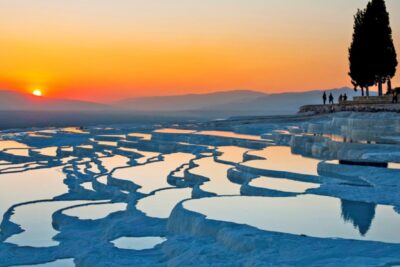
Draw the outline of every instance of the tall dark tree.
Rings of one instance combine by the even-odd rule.
[[[390,91],[391,85],[390,79],[395,75],[398,63],[392,36],[392,31],[390,27],[390,21],[384,0],[372,0],[364,10],[359,10],[355,16],[353,40],[349,50],[350,71],[349,74],[352,80],[353,86],[362,88],[362,95],[365,88],[369,96],[369,87],[378,84],[379,95],[382,95],[382,84],[388,81],[388,88]]]
[[[382,84],[388,81],[388,85],[390,88],[390,79],[395,75],[398,62],[395,47],[393,41],[389,15],[387,11],[385,1],[383,0],[372,0],[370,5],[368,5],[365,14],[365,22],[369,33],[368,35],[371,48],[373,52],[370,56],[371,64],[373,64],[376,84],[378,84],[378,90],[379,96],[383,94]]]
[[[355,89],[360,88],[363,96],[364,96],[364,88],[368,97],[369,95],[369,87],[374,85],[375,78],[372,66],[370,63],[371,47],[369,44],[369,35],[367,26],[365,22],[366,10],[359,10],[355,16],[353,39],[351,45],[349,49],[349,54],[350,70],[349,74],[351,78]]]

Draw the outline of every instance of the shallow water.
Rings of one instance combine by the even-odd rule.
[[[86,164],[78,164],[80,165],[76,165],[77,169],[79,173],[84,174],[86,173]]]
[[[52,168],[33,170],[18,173],[2,174],[0,177],[0,219],[9,207],[15,204],[31,201],[45,199],[51,199],[54,197],[68,192],[68,187],[63,183],[64,175],[60,172],[61,168],[58,167]]]
[[[190,164],[185,164],[187,165],[182,166],[179,170],[173,173],[174,177],[178,177],[177,178],[183,179],[185,174],[185,171],[188,170],[190,166],[188,165]]]
[[[157,218],[168,218],[172,210],[177,204],[183,200],[191,198],[192,190],[191,188],[179,188],[175,189],[168,189],[156,192],[155,194],[144,198],[139,201],[136,206],[138,210],[144,212],[147,216]]]
[[[152,249],[153,248],[157,245],[158,245],[162,243],[167,239],[160,237],[122,237],[117,239],[112,241],[112,242],[115,246],[116,247],[121,249],[138,250]]]
[[[199,131],[194,134],[212,136],[223,137],[239,139],[252,140],[256,141],[260,141],[264,140],[260,137],[262,136],[243,134],[239,134],[234,132],[224,131]]]
[[[8,149],[13,148],[27,149],[30,148],[28,145],[15,141],[11,140],[0,140],[0,150]]]
[[[196,132],[193,130],[176,129],[172,128],[162,128],[164,129],[159,129],[153,132],[160,133],[166,133],[183,134],[188,134]]]
[[[6,165],[2,165],[0,168],[0,169],[3,174],[10,173],[18,173],[30,170],[36,169],[40,167],[47,167],[40,164],[33,163],[27,162],[29,163],[18,164]]]
[[[269,231],[326,238],[338,238],[400,243],[400,215],[394,211],[393,207],[380,205],[368,204],[360,202],[348,202],[335,198],[311,195],[303,195],[296,197],[279,198],[257,197],[218,197],[187,201],[183,204],[186,209],[206,215],[210,219],[249,225],[260,229]]]
[[[40,132],[36,133],[28,133],[28,136],[31,137],[35,138],[46,139],[50,140],[51,136],[43,134],[43,132]]]
[[[291,147],[279,146],[271,146],[259,151],[252,151],[247,154],[253,155],[265,158],[264,160],[253,160],[243,163],[243,165],[255,168],[270,170],[274,171],[287,172],[309,175],[318,175],[317,167],[320,161],[315,159],[307,158],[299,155],[291,154]]]
[[[77,134],[87,134],[88,132],[77,127],[69,127],[61,129],[63,132]]]
[[[320,184],[302,182],[300,181],[296,181],[287,179],[283,179],[271,177],[260,177],[258,178],[253,180],[248,184],[254,187],[263,188],[280,191],[284,192],[303,193],[310,189],[312,189],[320,187]]]
[[[57,151],[58,147],[46,147],[48,148],[39,149],[35,149],[35,151],[40,153],[42,155],[52,157],[56,157],[57,155]]]
[[[98,145],[112,147],[116,147],[118,146],[118,142],[106,141],[95,141]]]
[[[119,139],[123,139],[127,136],[126,135],[120,134],[102,134],[104,135],[99,135],[99,137],[109,137]]]
[[[234,163],[239,163],[243,161],[244,154],[250,149],[244,148],[233,146],[221,146],[223,147],[218,147],[217,151],[222,153],[222,155],[217,157],[219,158],[218,159],[229,162]]]
[[[101,172],[99,169],[97,164],[93,162],[91,164],[90,162],[90,167],[87,169],[90,171],[97,174]]]
[[[130,136],[137,137],[143,140],[151,140],[152,135],[151,134],[141,133],[131,133],[127,135]]]
[[[77,148],[81,148],[89,150],[92,150],[93,149],[93,145],[79,145],[81,146],[77,146]],[[67,151],[72,151],[72,149],[67,149]]]
[[[71,206],[89,203],[86,201],[51,201],[49,202],[41,202],[24,205],[16,208],[11,218],[12,222],[19,225],[24,231],[21,233],[9,237],[5,242],[15,244],[20,246],[43,247],[55,246],[60,243],[52,239],[58,232],[52,228],[52,214],[58,210]]]
[[[144,165],[137,166],[121,169],[114,172],[113,177],[118,179],[127,180],[132,182],[137,185],[141,187],[138,191],[147,194],[155,190],[170,187],[170,186],[167,182],[167,176],[177,168],[193,159],[194,155],[186,153],[172,153],[164,156],[164,161],[151,163]]]
[[[95,204],[84,206],[72,208],[63,211],[63,214],[74,217],[76,217],[82,220],[96,220],[104,218],[113,213],[126,210],[128,204],[124,203],[108,203],[106,204]]]
[[[87,190],[94,191],[93,187],[92,182],[84,182],[86,183],[82,183],[81,186]]]
[[[155,158],[162,154],[161,153],[155,152],[142,151],[137,149],[133,149],[133,151],[137,153],[142,155],[143,156],[134,160],[139,164],[144,164],[149,160],[153,158]]]
[[[18,148],[16,149],[8,149],[4,150],[5,153],[17,156],[28,157],[29,157],[29,149],[24,149]]]
[[[17,267],[75,267],[74,260],[72,259],[61,259],[63,260],[59,260],[47,263],[42,264],[28,265],[20,265]]]
[[[119,155],[114,155],[116,156],[100,158],[99,159],[102,165],[105,169],[109,171],[109,172],[118,167],[123,167],[128,165],[129,159],[127,157]]]
[[[106,185],[107,185],[108,181],[108,179],[107,175],[103,175],[97,178],[97,180],[98,182],[103,184]]]
[[[388,168],[391,169],[400,169],[400,163],[388,163]]]
[[[204,184],[200,186],[200,189],[207,192],[214,193],[220,195],[240,195],[240,185],[233,183],[228,179],[227,174],[228,170],[233,167],[231,165],[223,164],[214,161],[213,157],[209,157],[194,161],[199,167],[189,170],[189,172],[195,174],[200,175],[209,179],[209,181],[204,182]]]

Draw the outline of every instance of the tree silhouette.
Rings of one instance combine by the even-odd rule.
[[[373,64],[375,77],[375,81],[378,85],[378,91],[379,95],[383,95],[382,84],[386,82],[389,82],[388,87],[390,87],[390,80],[395,74],[397,65],[398,65],[395,47],[393,43],[392,32],[390,25],[390,19],[386,7],[385,0],[372,0],[371,4],[367,6],[366,13],[366,23],[369,30],[370,40],[373,52],[371,55],[371,63]]]
[[[366,26],[365,20],[366,10],[358,10],[357,14],[354,17],[354,28],[353,39],[351,45],[349,49],[349,54],[350,70],[349,74],[352,80],[355,90],[360,86],[363,97],[364,95],[364,88],[368,97],[369,93],[369,86],[374,85],[374,75],[372,67],[369,61],[369,57],[371,53],[371,47],[368,42],[368,30]]]
[[[384,0],[372,0],[364,10],[359,10],[355,16],[353,39],[352,43],[349,49],[350,70],[349,74],[355,87],[360,87],[362,92],[364,87],[369,95],[368,87],[377,84],[379,95],[383,95],[382,84],[388,81],[388,91],[392,90],[390,80],[395,74],[398,63],[395,48],[393,43],[392,32],[390,25],[390,21]]]
[[[358,229],[361,235],[364,236],[367,234],[370,228],[375,217],[376,204],[373,204],[353,201],[345,200],[341,200],[342,217],[346,222],[350,222],[353,224],[354,228]]]

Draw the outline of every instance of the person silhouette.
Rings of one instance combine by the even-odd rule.
[[[393,93],[392,103],[398,103],[398,94],[397,90],[394,90]]]
[[[348,98],[346,93],[345,95],[344,93],[343,100],[346,102]]]
[[[327,97],[326,92],[324,92],[322,97],[323,101],[323,104],[326,105]]]
[[[344,95],[340,94],[339,98],[339,102],[340,104],[343,100],[343,96]]]
[[[334,104],[334,98],[332,94],[333,93],[330,93],[329,98],[329,104]]]

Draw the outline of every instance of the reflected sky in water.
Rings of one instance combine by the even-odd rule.
[[[127,135],[129,136],[136,137],[141,139],[144,140],[151,140],[152,135],[151,134],[141,133],[131,133]]]
[[[256,187],[263,188],[280,191],[284,192],[303,193],[310,189],[317,188],[321,186],[319,184],[302,182],[301,181],[297,181],[286,179],[277,178],[269,177],[263,177],[265,176],[252,180],[250,183],[251,186]]]
[[[33,150],[37,152],[38,152],[43,155],[45,156],[56,157],[57,155],[57,151],[58,147],[45,147],[47,148],[37,149]]]
[[[125,166],[127,166],[129,161],[129,158],[119,155],[114,155],[116,156],[100,158],[98,159],[100,160],[102,165],[104,166],[107,171],[111,171],[115,168]]]
[[[164,242],[167,238],[157,237],[122,237],[111,242],[115,245],[115,247],[122,249],[138,250],[142,250],[154,248],[155,246],[160,244]]]
[[[4,153],[10,154],[12,155],[25,157],[29,157],[29,149],[26,149],[19,148],[15,149],[8,149],[4,150]]]
[[[375,206],[362,203],[342,203],[340,199],[313,195],[302,195],[297,197],[278,198],[258,197],[219,197],[191,200],[184,203],[185,208],[205,215],[210,219],[246,224],[264,230],[297,234],[302,234],[314,237],[355,239],[360,240],[381,241],[391,243],[400,243],[400,215],[394,211],[393,207],[380,205]]]
[[[147,216],[155,218],[167,218],[170,216],[171,212],[176,205],[183,200],[191,198],[192,192],[192,188],[176,188],[163,190],[157,192],[153,195],[140,199],[136,205],[137,209],[145,213]]]
[[[64,214],[69,216],[76,217],[82,220],[95,220],[104,218],[113,213],[126,210],[128,204],[124,203],[109,203],[107,204],[97,204],[84,206],[68,209],[63,211]]]
[[[42,264],[28,265],[21,265],[18,267],[75,267],[74,259],[62,259],[64,260],[59,260],[47,263]]]
[[[43,247],[55,246],[59,244],[58,242],[53,240],[53,238],[59,231],[54,230],[52,224],[52,214],[58,210],[71,206],[88,203],[88,201],[55,201],[53,202],[42,202],[25,205],[15,208],[14,214],[11,218],[11,221],[21,226],[24,231],[21,233],[9,237],[5,242],[15,244],[20,246]]]
[[[252,151],[247,154],[253,155],[265,158],[264,160],[254,160],[243,163],[243,165],[261,169],[266,169],[276,171],[281,171],[309,175],[318,175],[317,168],[320,161],[313,159],[304,157],[299,155],[295,155],[291,153],[291,148],[283,146],[272,146],[259,151]]]
[[[10,140],[0,140],[0,148],[1,150],[13,148],[23,148],[27,149],[30,147],[25,144],[16,141]]]
[[[193,130],[176,129],[170,128],[165,128],[163,129],[159,129],[153,132],[160,133],[166,133],[183,134],[188,134],[196,132]]]
[[[167,177],[170,173],[184,164],[188,162],[196,156],[186,153],[172,153],[164,156],[164,161],[151,163],[144,165],[137,166],[121,169],[114,172],[113,177],[119,179],[131,181],[142,187],[138,191],[142,193],[149,193],[153,191],[158,189],[170,187],[170,186],[167,182]]]
[[[200,186],[201,190],[208,192],[214,193],[220,195],[240,195],[240,185],[233,183],[228,179],[227,174],[228,170],[233,167],[231,165],[223,164],[214,161],[213,157],[208,157],[195,161],[195,163],[200,166],[190,170],[190,173],[196,174],[208,178],[209,180],[205,182]]]
[[[232,132],[226,131],[199,131],[201,132],[196,132],[196,134],[201,135],[215,136],[222,137],[226,137],[240,139],[253,140],[257,141],[264,140],[260,137],[262,136],[244,134],[240,134]]]
[[[0,181],[0,219],[9,207],[15,204],[36,200],[45,199],[51,199],[54,197],[68,192],[68,187],[63,182],[65,177],[61,172],[61,167],[33,170],[18,173],[2,174]]]
[[[221,146],[223,147],[218,147],[217,151],[222,153],[222,155],[217,157],[219,158],[218,159],[229,162],[235,163],[239,163],[243,161],[244,154],[250,149],[246,148],[243,148],[235,146]]]

